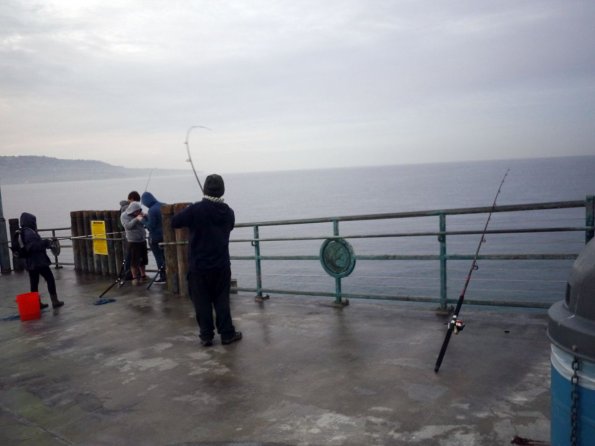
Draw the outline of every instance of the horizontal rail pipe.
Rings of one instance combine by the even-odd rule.
[[[392,254],[354,255],[356,260],[367,261],[389,260],[398,261],[440,261],[440,297],[379,295],[374,294],[293,290],[288,290],[263,287],[259,280],[259,286],[255,288],[237,288],[241,291],[263,293],[309,296],[332,296],[346,298],[385,300],[426,303],[439,303],[442,310],[457,300],[447,298],[446,261],[463,261],[472,260],[475,256],[466,254],[447,254],[446,249],[446,239],[454,236],[557,233],[580,232],[593,233],[593,222],[587,210],[586,226],[526,227],[512,227],[486,230],[446,230],[446,216],[494,213],[505,213],[580,208],[587,209],[590,197],[585,201],[581,200],[538,203],[461,208],[374,214],[266,221],[236,224],[236,228],[254,228],[333,223],[333,233],[328,235],[283,236],[233,238],[230,243],[249,243],[258,249],[257,254],[232,256],[231,260],[245,260],[256,261],[257,265],[264,261],[313,261],[320,260],[320,255],[261,255],[261,244],[269,242],[292,242],[340,239],[373,239],[394,238],[437,237],[440,245],[440,254],[422,254],[396,255]],[[439,217],[440,221],[440,231],[340,234],[338,228],[339,222],[355,222],[381,220]],[[520,253],[486,254],[477,256],[477,260],[521,260],[532,261],[555,260],[574,260],[579,253],[533,253],[535,254]],[[474,299],[467,299],[468,304],[528,308],[548,308],[550,303],[530,300]],[[336,288],[340,291],[340,282]]]
[[[255,261],[258,268],[262,261],[320,261],[320,255],[265,255],[261,253],[262,243],[275,242],[295,242],[334,239],[375,239],[429,237],[436,237],[441,247],[440,254],[410,254],[406,255],[386,254],[354,255],[357,261],[440,261],[440,297],[383,295],[369,293],[345,293],[341,291],[340,279],[337,279],[337,292],[275,289],[262,286],[262,276],[256,288],[236,288],[240,291],[254,292],[263,297],[266,293],[326,297],[336,296],[338,292],[342,298],[385,300],[425,303],[439,303],[442,308],[457,301],[446,297],[446,261],[465,261],[472,260],[474,256],[467,254],[450,254],[446,252],[445,240],[454,237],[480,235],[485,233],[479,230],[446,230],[446,216],[537,211],[561,209],[582,208],[586,210],[585,226],[558,226],[512,227],[486,230],[485,234],[492,235],[585,232],[587,242],[594,232],[593,197],[589,195],[586,200],[563,201],[539,203],[462,208],[356,215],[254,222],[236,224],[236,228],[249,228],[278,227],[295,225],[332,224],[332,231],[327,235],[286,236],[260,237],[258,231],[254,231],[254,237],[244,237],[230,240],[231,244],[249,243],[255,248],[255,255],[243,255],[231,256],[231,260],[248,261]],[[442,222],[438,231],[424,231],[339,234],[339,222],[358,222],[378,220],[394,220],[436,217]],[[534,254],[520,253],[486,254],[477,256],[477,260],[524,260],[528,261],[559,260],[574,260],[579,253],[559,252]],[[468,304],[532,308],[547,308],[551,304],[537,301],[515,301],[495,299],[485,300],[467,299]],[[48,232],[60,240],[92,240],[92,235],[74,235],[70,226],[59,228],[40,229],[39,233]],[[108,232],[108,240],[122,241],[121,232]],[[159,245],[187,245],[188,240],[165,242]],[[70,236],[56,235],[56,231],[71,231]],[[62,261],[60,265],[73,265]],[[62,245],[63,249],[72,245]]]

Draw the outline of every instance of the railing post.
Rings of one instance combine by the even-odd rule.
[[[342,289],[341,278],[335,278],[335,304],[338,305],[342,305]],[[339,221],[337,220],[333,220],[333,235],[336,237],[340,236],[339,235]]]
[[[438,238],[440,246],[440,310],[446,310],[447,306],[447,260],[446,235],[446,216],[444,213],[440,213],[439,218],[439,228],[440,234]]]
[[[591,195],[587,195],[585,203],[586,219],[586,227],[593,227],[595,223],[595,196]],[[585,243],[587,243],[594,237],[595,233],[594,229],[588,229],[585,234]]]
[[[252,242],[255,252],[255,257],[256,279],[256,288],[257,294],[255,298],[258,300],[263,300],[264,298],[262,292],[262,278],[261,261],[261,257],[259,239],[259,227],[254,225],[254,239]]]

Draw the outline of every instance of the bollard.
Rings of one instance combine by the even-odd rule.
[[[548,335],[552,344],[551,350],[551,442],[552,446],[593,444],[595,437],[595,239],[592,239],[579,255],[572,267],[567,286],[565,299],[554,304],[548,311]]]

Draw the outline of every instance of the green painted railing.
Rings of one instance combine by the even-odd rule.
[[[446,309],[448,304],[455,301],[447,299],[447,265],[450,260],[472,260],[474,255],[459,255],[449,254],[447,248],[447,240],[457,236],[476,235],[481,236],[482,230],[458,230],[448,231],[447,226],[447,217],[472,214],[505,213],[520,213],[524,212],[576,208],[585,208],[585,225],[578,227],[567,226],[557,227],[510,228],[488,229],[485,234],[527,234],[532,233],[585,232],[585,243],[594,236],[595,201],[593,196],[587,196],[585,200],[506,205],[487,207],[461,208],[393,213],[268,221],[236,224],[236,228],[252,228],[254,237],[232,239],[231,243],[250,243],[254,249],[254,255],[246,256],[232,256],[232,260],[251,260],[255,261],[256,281],[256,288],[238,287],[238,291],[255,292],[257,301],[267,299],[269,294],[282,294],[312,296],[334,296],[336,305],[345,305],[349,298],[356,298],[437,303],[441,309]],[[403,237],[436,237],[438,244],[437,254],[409,255],[386,254],[382,255],[356,255],[356,259],[363,261],[372,260],[439,261],[440,291],[438,298],[433,297],[342,293],[341,278],[335,278],[335,293],[316,291],[277,289],[270,289],[263,286],[262,262],[267,261],[293,260],[298,261],[320,261],[320,255],[262,255],[261,245],[272,242],[284,242],[289,243],[313,240],[344,239],[402,238]],[[339,228],[341,222],[358,222],[376,220],[393,220],[417,218],[420,217],[438,217],[438,231],[402,232],[371,234],[341,234]],[[322,224],[332,223],[332,235],[260,237],[260,229],[264,227]],[[578,252],[566,253],[556,253],[532,254],[523,253],[509,254],[487,254],[478,256],[478,260],[565,260],[577,258]],[[496,300],[481,300],[465,299],[469,304],[540,308],[547,308],[552,303]]]

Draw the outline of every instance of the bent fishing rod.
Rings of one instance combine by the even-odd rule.
[[[207,127],[200,125],[194,125],[189,128],[186,135],[185,146],[186,144],[187,156],[188,156],[187,160],[191,165],[192,170],[200,188],[201,192],[204,193],[204,190],[199,178],[193,162],[189,146],[189,137],[192,130],[196,128],[200,128],[205,129],[211,131],[211,129]]]
[[[153,169],[152,168],[149,174],[147,182],[145,188],[144,192],[147,192],[149,184],[151,180],[153,171],[155,170]]]
[[[451,337],[453,333],[457,334],[462,331],[465,325],[463,323],[458,317],[465,298],[466,291],[471,279],[473,272],[478,269],[477,260],[482,245],[485,241],[485,236],[490,220],[495,208],[497,199],[510,169],[507,169],[501,181],[490,210],[474,256],[462,290],[459,296],[455,310],[448,324],[447,331],[438,356],[434,370],[436,374],[438,372],[444,357]]]

